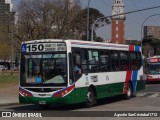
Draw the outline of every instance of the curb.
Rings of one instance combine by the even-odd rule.
[[[16,102],[18,103],[14,102],[16,103],[3,103],[1,104],[0,102],[0,107],[3,106],[7,106],[16,105],[20,105],[20,103]]]

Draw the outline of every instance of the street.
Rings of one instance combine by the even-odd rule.
[[[103,100],[99,100],[97,105],[94,107],[90,108],[86,108],[83,104],[68,106],[64,107],[60,107],[48,109],[42,109],[37,105],[18,105],[0,106],[0,110],[1,112],[5,111],[14,113],[14,112],[19,114],[26,113],[38,113],[42,114],[42,118],[38,118],[38,120],[42,120],[44,119],[49,120],[54,118],[54,120],[64,120],[68,119],[73,120],[71,119],[84,120],[104,120],[108,119],[113,120],[117,119],[118,115],[119,114],[124,115],[141,114],[148,113],[153,116],[154,115],[160,115],[160,103],[159,105],[160,99],[160,83],[149,83],[151,84],[146,84],[146,89],[142,91],[137,93],[136,97],[134,97],[129,100],[124,100],[122,96],[118,96],[104,99]],[[146,117],[140,116],[142,117],[136,117],[132,116],[132,117],[127,116],[121,117],[119,117],[119,120],[125,120],[123,119],[130,120],[145,120],[152,119],[157,120],[160,118],[156,117]],[[22,118],[28,120],[28,119],[33,120],[31,119],[35,120],[37,118]],[[16,120],[17,120],[17,117],[11,119]]]
[[[151,84],[146,84],[146,89],[137,93],[136,97],[134,97],[129,100],[124,100],[122,96],[117,96],[100,100],[98,100],[98,104],[95,106],[91,108],[87,108],[82,104],[75,105],[62,107],[59,107],[47,109],[45,111],[51,111],[53,112],[56,110],[61,111],[65,110],[66,111],[160,111],[160,103],[159,105],[160,99],[160,83],[149,83]],[[38,112],[43,111],[45,110],[41,109],[38,105],[12,105],[10,106],[2,106],[0,107],[0,111],[40,111]]]
[[[0,0],[0,118],[12,117],[14,119],[21,118],[42,117],[46,119],[53,117],[65,119],[84,119],[81,117],[87,117],[87,120],[95,120],[100,118],[105,120],[112,117],[123,117],[122,120],[127,119],[127,117],[131,117],[135,120],[135,117],[139,117],[143,120],[147,117],[157,119],[160,115],[160,28],[159,14],[160,8],[160,0],[149,1],[145,0],[138,1],[126,0],[29,0]],[[155,82],[146,83],[146,87],[144,90],[145,80],[150,81],[159,81]],[[59,106],[66,104],[66,106]],[[73,105],[73,103],[79,103]],[[139,91],[136,93],[132,92]]]

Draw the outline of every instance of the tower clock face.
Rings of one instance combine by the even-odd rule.
[[[120,8],[119,7],[115,7],[114,9],[115,13],[120,13]]]

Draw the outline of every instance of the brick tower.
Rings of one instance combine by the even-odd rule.
[[[117,15],[117,16],[113,16],[112,19],[112,39],[111,43],[122,44],[125,42],[125,26],[124,22],[125,20],[125,16],[123,14],[124,12],[124,4],[123,0],[114,0],[112,8],[112,15]],[[116,14],[122,14],[122,15],[118,15]]]

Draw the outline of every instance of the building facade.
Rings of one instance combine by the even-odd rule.
[[[144,38],[147,39],[148,37],[152,37],[158,39],[160,39],[160,26],[144,26]]]
[[[112,21],[112,28],[111,26],[112,32],[112,39],[111,41],[112,43],[121,44],[125,43],[125,25],[124,20],[125,22],[125,17],[123,13],[124,13],[124,4],[123,0],[114,0],[112,8],[112,16],[113,14]],[[122,15],[117,15],[120,14]]]
[[[0,24],[4,24],[4,23],[8,24],[10,19],[10,16],[8,15],[6,15],[10,13],[10,3],[6,3],[6,1],[4,0],[0,0]]]
[[[7,4],[10,4],[10,11],[13,11],[13,5],[12,1],[14,0],[5,0],[6,5]]]

